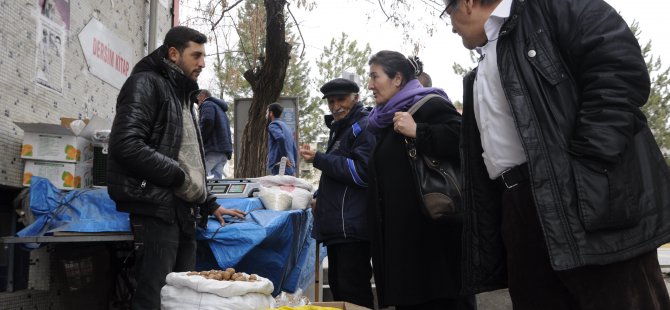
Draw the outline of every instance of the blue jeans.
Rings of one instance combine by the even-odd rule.
[[[207,152],[205,156],[205,168],[207,173],[207,177],[213,176],[214,179],[221,179],[225,178],[223,171],[228,159],[225,153],[213,152]]]

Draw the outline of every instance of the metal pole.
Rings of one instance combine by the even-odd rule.
[[[315,301],[316,302],[320,301],[320,295],[319,297],[320,289],[320,245],[317,241],[316,243],[315,272],[315,286],[314,291],[315,291],[314,295]]]
[[[150,6],[149,27],[148,50],[149,54],[157,48],[156,40],[158,28],[157,24],[158,22],[157,16],[158,4],[158,0],[150,0]]]

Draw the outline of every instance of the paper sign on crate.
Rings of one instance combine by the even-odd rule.
[[[27,159],[66,162],[74,163],[88,161],[92,159],[93,155],[93,148],[90,140],[83,136],[77,136],[69,129],[56,124],[38,123],[17,123],[15,124],[25,131],[21,151],[21,158]]]
[[[91,161],[79,163],[69,163],[45,161],[39,161],[27,160],[25,164],[22,186],[30,186],[32,176],[39,176],[48,179],[53,185],[59,189],[69,190],[90,187],[92,182],[92,177],[91,173],[92,165]]]

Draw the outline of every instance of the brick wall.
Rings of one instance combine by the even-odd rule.
[[[19,158],[23,131],[12,122],[35,122],[60,123],[59,117],[89,118],[94,115],[111,120],[114,116],[115,102],[119,90],[90,73],[77,35],[92,18],[97,19],[110,31],[130,45],[133,51],[133,65],[147,53],[146,48],[149,13],[149,0],[65,0],[69,5],[70,24],[63,38],[63,48],[62,91],[58,92],[38,84],[38,72],[46,62],[51,73],[57,76],[61,65],[40,60],[48,58],[40,56],[38,40],[44,37],[38,31],[38,26],[43,15],[40,9],[39,0],[16,1],[12,0],[0,0],[0,76],[0,185],[19,187],[23,170],[23,160]],[[171,26],[170,7],[173,1],[158,1],[158,44],[160,44],[165,33]],[[65,25],[54,7],[49,13],[57,24]],[[47,4],[55,2],[48,0]]]

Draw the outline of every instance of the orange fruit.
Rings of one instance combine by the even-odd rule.
[[[70,173],[66,171],[64,173],[63,171],[62,177],[61,177],[64,182],[63,181],[63,186],[66,187],[73,187],[74,180],[74,176]]]
[[[77,158],[77,149],[71,145],[68,145],[65,147],[66,159],[71,160],[76,160]]]
[[[32,156],[33,148],[33,146],[29,144],[24,144],[23,146],[22,144],[21,155],[24,156]]]
[[[32,173],[28,172],[25,172],[23,176],[23,184],[31,184]]]

